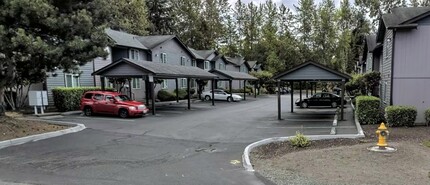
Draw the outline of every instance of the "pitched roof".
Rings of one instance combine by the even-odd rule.
[[[216,51],[214,50],[196,50],[197,53],[205,59],[206,59],[212,54]]]
[[[257,78],[247,73],[232,71],[219,70],[213,69],[214,70],[210,70],[209,72],[217,75],[219,79],[223,79],[238,80],[257,80]]]
[[[245,62],[244,58],[242,57],[233,57],[235,58],[229,57],[225,57],[227,61],[228,62],[236,66],[239,66]]]
[[[247,61],[247,62],[251,68],[255,68],[257,63],[257,61]]]
[[[322,80],[322,81],[326,80],[331,81],[335,81],[341,79],[351,79],[352,77],[344,73],[337,71],[318,63],[310,61],[302,64],[289,70],[279,74],[272,78],[278,80],[283,78],[284,77],[294,73],[301,73],[303,74],[299,76],[303,77],[299,79],[295,79],[293,80],[309,81]],[[321,79],[321,76],[315,76],[315,75],[317,71],[313,69],[309,71],[301,71],[301,69],[304,69],[309,66],[313,66],[311,67],[315,68],[320,71],[325,71],[326,74],[331,74],[329,78]],[[334,75],[337,79],[332,78]]]
[[[430,7],[400,7],[396,8],[392,8],[391,13],[382,15],[382,19],[384,23],[387,28],[396,26],[401,25],[405,23],[410,20],[415,18],[430,11]]]
[[[175,35],[150,35],[148,36],[141,36],[137,38],[140,42],[148,48],[150,49],[154,48],[159,45],[163,43],[176,37]]]
[[[188,47],[191,52],[192,52],[196,59],[204,60],[205,58],[197,53],[197,50],[196,50],[192,48]]]
[[[122,58],[117,61],[110,64],[92,73],[92,75],[103,75],[104,71],[115,69],[115,66],[121,63],[126,63],[138,68],[138,69],[152,73],[154,77],[163,78],[208,78],[214,78],[217,76],[197,67],[186,66],[167,64],[158,62],[140,61],[131,60],[131,59]],[[135,76],[137,74],[128,74],[131,76]]]
[[[374,34],[366,36],[366,41],[367,49],[369,52],[373,52],[373,51],[377,45],[376,36],[376,34]]]
[[[114,41],[116,45],[130,47],[147,50],[148,48],[139,41],[138,38],[140,36],[135,35],[120,31],[118,31],[110,29],[106,29],[105,31],[108,36]]]

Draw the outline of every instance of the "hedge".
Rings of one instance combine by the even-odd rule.
[[[70,111],[79,110],[80,108],[80,101],[83,94],[88,91],[94,91],[101,90],[101,87],[59,87],[52,89],[52,91],[54,100],[54,104],[56,108],[60,111]],[[107,88],[108,91],[113,91],[113,89],[111,88]]]
[[[411,106],[389,106],[385,108],[385,117],[387,121],[388,126],[414,126],[417,115],[417,110],[415,107]]]
[[[362,124],[378,124],[381,119],[380,112],[380,99],[376,97],[370,96],[359,96],[357,97],[356,98],[356,115],[361,125]]]
[[[426,124],[429,125],[430,123],[430,108],[425,111],[425,116]]]
[[[158,90],[157,97],[160,101],[172,101],[176,100],[176,95],[172,93],[165,90],[160,90],[159,92]]]

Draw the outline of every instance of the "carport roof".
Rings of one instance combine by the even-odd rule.
[[[257,78],[253,76],[252,76],[247,73],[232,71],[217,70],[213,69],[214,70],[210,70],[209,72],[218,76],[218,79],[222,79],[237,80],[257,80]]]
[[[109,76],[116,76],[127,77],[142,76],[151,75],[157,78],[190,78],[209,79],[213,79],[217,76],[197,67],[193,67],[176,65],[155,62],[145,61],[137,61],[129,59],[123,58],[117,61],[110,64],[92,73],[92,75]]]
[[[277,75],[273,78],[277,80],[292,81],[339,81],[351,79],[351,76],[350,76],[346,74],[329,68],[323,65],[313,62],[306,62],[292,69]]]

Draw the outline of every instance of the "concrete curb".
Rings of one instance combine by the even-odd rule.
[[[67,111],[69,112],[64,112],[60,114],[64,116],[71,115],[79,115],[84,113],[81,111]]]
[[[20,145],[28,142],[37,141],[41,140],[55,137],[67,134],[72,133],[78,132],[83,130],[86,128],[84,124],[68,122],[54,121],[49,121],[37,119],[24,119],[27,120],[32,120],[43,121],[54,124],[67,126],[74,125],[74,127],[62,130],[39,134],[29,136],[18,138],[2,141],[0,143],[0,149],[7,148],[5,147]]]

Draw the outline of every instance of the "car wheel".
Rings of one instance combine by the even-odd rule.
[[[123,118],[127,118],[128,116],[128,111],[124,109],[120,109],[119,112],[119,117]]]
[[[91,107],[85,107],[84,111],[84,115],[87,116],[92,116],[93,112]]]
[[[233,101],[232,97],[228,97],[227,100],[228,102],[232,102]]]
[[[211,98],[208,94],[206,97],[205,95],[205,100],[207,101],[211,100]]]
[[[332,102],[331,105],[332,108],[334,108],[338,106],[337,102]]]
[[[307,102],[302,102],[301,104],[301,108],[308,108],[308,106]]]

